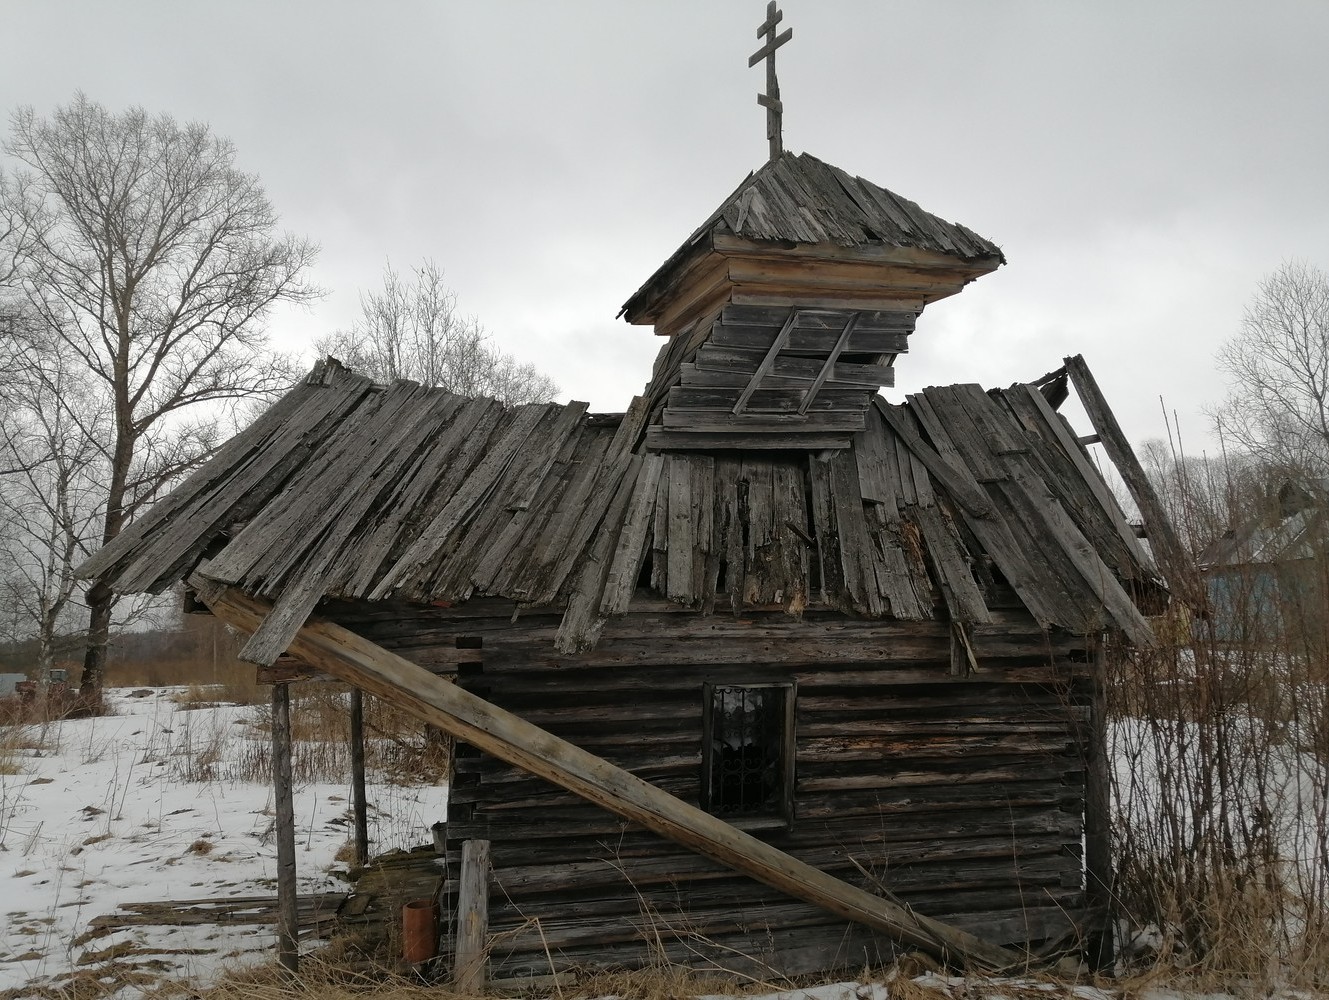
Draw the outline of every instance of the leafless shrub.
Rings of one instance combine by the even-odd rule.
[[[1115,774],[1117,896],[1139,939],[1149,939],[1151,956],[1173,968],[1225,980],[1291,981],[1320,987],[1329,980],[1329,706],[1329,624],[1325,614],[1329,561],[1320,529],[1314,527],[1293,550],[1252,559],[1232,545],[1213,547],[1177,592],[1208,595],[1198,607],[1175,606],[1158,624],[1159,648],[1135,651],[1108,680]],[[1234,534],[1281,528],[1288,519],[1275,491],[1252,490],[1249,480],[1199,495],[1176,496],[1182,476],[1173,481],[1173,512],[1198,521],[1181,525],[1184,537],[1203,541],[1199,519],[1232,525]]]
[[[550,401],[559,391],[554,381],[529,364],[519,362],[494,346],[490,336],[477,319],[460,314],[456,295],[445,283],[442,269],[430,259],[413,269],[413,277],[404,278],[389,265],[385,267],[381,289],[361,294],[361,314],[350,328],[315,341],[315,347],[321,354],[332,354],[352,368],[381,382],[408,379],[463,395],[493,397],[508,405]]]

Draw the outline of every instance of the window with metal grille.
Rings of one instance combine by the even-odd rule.
[[[723,685],[708,683],[704,686],[702,805],[714,815],[731,817],[774,817],[792,820],[794,766],[794,684]]]

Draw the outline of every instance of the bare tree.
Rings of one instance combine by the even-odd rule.
[[[199,409],[268,392],[288,383],[290,371],[267,353],[263,323],[273,303],[305,301],[319,293],[303,279],[318,250],[306,240],[278,232],[278,217],[255,176],[236,169],[234,147],[201,123],[178,124],[168,116],[152,117],[137,107],[116,115],[81,95],[46,118],[22,107],[13,117],[7,151],[23,166],[0,194],[0,231],[8,227],[15,245],[16,285],[44,334],[57,339],[83,366],[110,422],[100,543],[112,540],[164,483],[206,455],[211,437]],[[114,600],[108,589],[93,586],[88,595],[89,625],[82,684],[88,695],[100,693]]]
[[[1221,434],[1249,451],[1268,467],[1318,477],[1329,475],[1329,274],[1305,262],[1289,261],[1262,280],[1245,312],[1239,334],[1219,349],[1217,363],[1232,379],[1231,394],[1215,415]]]
[[[83,374],[68,353],[42,351],[30,345],[26,351],[16,351],[10,368],[11,432],[0,444],[0,515],[7,527],[5,543],[10,557],[4,593],[9,614],[37,639],[37,666],[42,676],[52,664],[59,635],[68,631],[68,616],[77,607],[74,569],[91,551],[102,509],[109,423],[105,412],[79,382]]]
[[[558,392],[558,385],[531,365],[521,363],[491,345],[489,335],[475,318],[460,315],[455,294],[445,283],[442,269],[430,259],[413,270],[414,279],[404,279],[388,265],[384,272],[382,289],[361,294],[361,315],[349,330],[339,331],[314,343],[321,354],[332,354],[351,367],[383,383],[404,378],[467,396],[490,396],[510,405],[551,400]]]

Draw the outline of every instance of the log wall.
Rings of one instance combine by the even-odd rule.
[[[971,641],[979,672],[955,676],[949,625],[935,622],[871,622],[824,612],[700,616],[639,599],[634,612],[609,624],[595,650],[570,656],[553,652],[559,614],[514,613],[510,602],[472,601],[457,609],[341,608],[331,616],[381,645],[457,678],[464,687],[696,805],[701,787],[703,683],[797,683],[794,821],[746,820],[737,825],[809,863],[872,891],[887,889],[913,908],[1001,944],[1035,945],[1067,936],[1086,920],[1082,852],[1089,651],[1079,636],[1044,634],[1022,611],[996,612],[994,624],[975,627]],[[891,942],[690,853],[509,765],[458,745],[449,803],[450,867],[470,837],[492,842],[491,920],[494,977],[539,975],[581,965],[637,966],[659,960],[767,975],[853,969],[891,959]]]

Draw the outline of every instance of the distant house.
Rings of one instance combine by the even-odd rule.
[[[1213,636],[1220,641],[1247,644],[1263,644],[1303,632],[1308,623],[1322,623],[1326,604],[1325,557],[1329,542],[1329,496],[1323,484],[1300,484],[1286,480],[1254,514],[1210,544],[1197,559],[1204,578],[1211,608]]]

